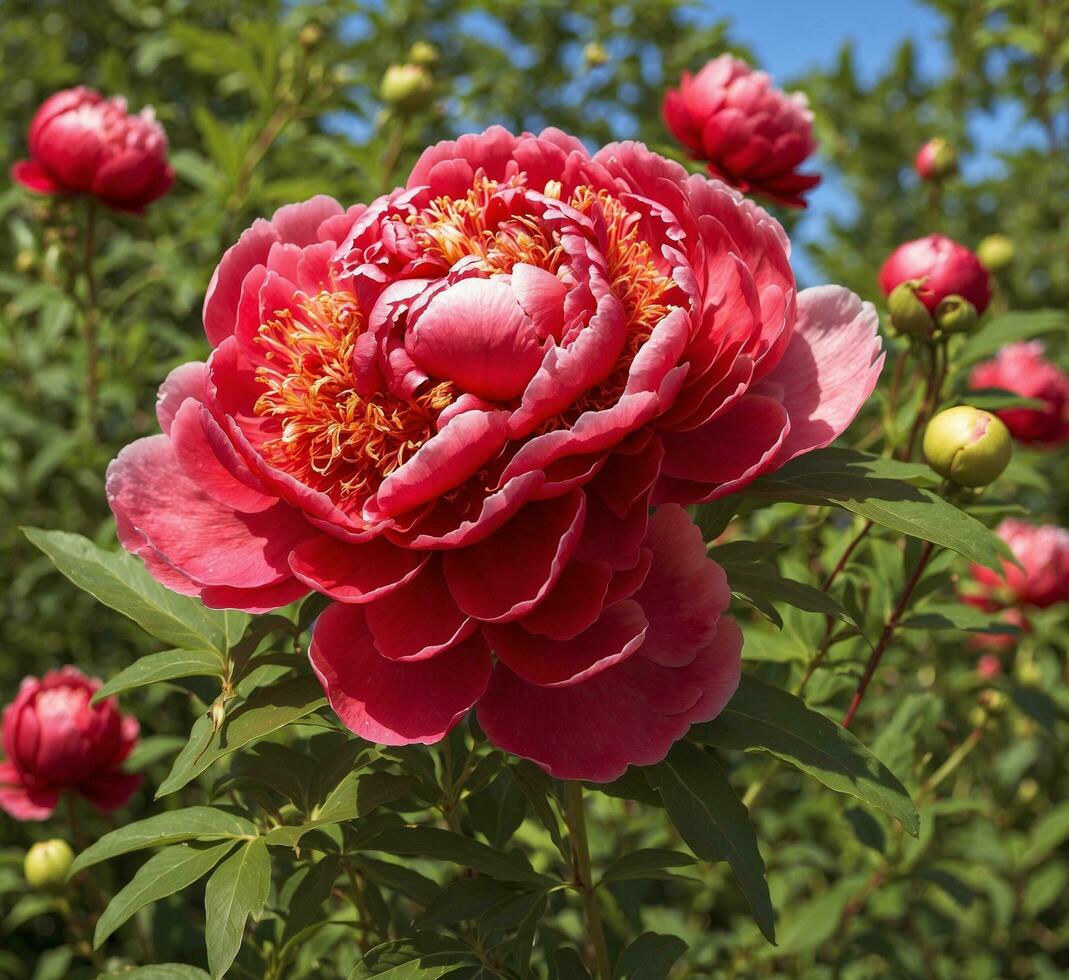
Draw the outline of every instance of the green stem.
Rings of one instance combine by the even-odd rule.
[[[96,201],[90,197],[87,201],[86,221],[82,262],[87,292],[87,308],[82,319],[82,329],[86,360],[84,383],[85,409],[85,424],[90,438],[95,434],[98,396],[99,344],[97,332],[99,313],[96,284],[93,267],[95,251]]]
[[[593,949],[598,977],[602,980],[611,980],[612,973],[602,918],[592,880],[591,864],[582,792],[582,783],[576,780],[564,781],[564,810],[572,848],[574,884],[581,894],[584,907],[588,940]]]

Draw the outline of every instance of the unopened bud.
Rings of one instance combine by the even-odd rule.
[[[322,38],[322,29],[317,23],[307,23],[301,30],[298,35],[298,43],[306,49],[314,48]]]
[[[35,843],[27,852],[24,861],[24,872],[27,883],[34,889],[56,889],[63,885],[74,858],[74,854],[68,844],[59,838]]]
[[[982,265],[992,272],[998,272],[1002,271],[1011,265],[1015,257],[1015,246],[1013,240],[1002,234],[991,234],[981,240],[977,248],[977,255]]]
[[[18,272],[25,273],[31,270],[34,264],[34,257],[33,253],[27,250],[22,250],[17,253],[15,265]]]
[[[1002,692],[992,689],[986,689],[980,693],[978,700],[983,708],[991,715],[996,715],[1001,713],[1005,709],[1007,702],[1007,698]]]
[[[914,162],[918,174],[924,181],[940,181],[954,175],[958,169],[958,157],[954,146],[942,137],[936,137],[924,144],[918,152]]]
[[[1004,423],[991,413],[968,406],[959,406],[939,412],[928,424],[923,439],[923,454],[934,471],[962,488],[987,486],[1000,476],[1010,461],[1012,451],[1010,434]]]
[[[387,105],[400,112],[411,112],[424,107],[428,104],[433,94],[433,78],[424,66],[415,64],[395,64],[388,67],[384,73],[380,89],[380,96]]]
[[[440,52],[436,46],[429,42],[421,40],[412,44],[408,54],[408,60],[413,64],[425,67],[430,68],[437,64],[440,56]]]
[[[941,300],[935,311],[935,322],[937,327],[945,333],[971,333],[978,323],[979,317],[975,306],[960,295],[952,294]]]
[[[888,306],[893,326],[902,334],[910,336],[925,336],[933,331],[933,318],[917,294],[923,280],[909,280],[901,283],[893,289],[888,299]]]
[[[599,67],[607,63],[609,59],[608,53],[602,44],[593,40],[584,46],[582,56],[584,66],[588,69]]]

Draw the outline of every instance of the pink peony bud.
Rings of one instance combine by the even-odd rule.
[[[684,71],[679,88],[667,91],[661,113],[668,128],[695,158],[706,162],[711,173],[744,192],[752,191],[791,207],[806,207],[803,195],[819,183],[820,175],[802,174],[797,169],[817,148],[812,133],[813,116],[804,93],[787,94],[774,87],[768,73],[753,70],[747,63],[725,54],[707,63],[695,76]]]
[[[1044,357],[1045,348],[1041,341],[1022,341],[1002,347],[995,359],[976,365],[968,382],[973,390],[992,388],[1003,389],[1024,397],[1037,399],[1047,403],[1044,408],[1007,408],[996,412],[1015,438],[1024,443],[1051,446],[1061,445],[1069,439],[1069,376]]]
[[[909,280],[924,280],[917,294],[930,313],[934,314],[941,301],[951,295],[961,296],[974,306],[978,315],[986,310],[991,297],[988,273],[970,250],[943,235],[934,234],[898,246],[886,260],[880,272],[880,284],[883,292],[889,296],[898,285]]]
[[[991,680],[999,676],[1002,670],[1001,661],[998,656],[991,654],[984,654],[979,659],[977,663],[977,672],[980,677],[985,680]]]
[[[150,107],[129,115],[123,97],[106,98],[92,89],[80,87],[55,93],[40,106],[31,123],[28,135],[30,159],[17,162],[12,169],[12,177],[29,190],[46,194],[86,193],[114,209],[138,213],[169,190],[175,175],[167,160],[167,137]]]
[[[62,790],[78,792],[99,810],[114,810],[124,805],[140,783],[140,777],[122,772],[120,766],[137,742],[139,727],[135,717],[121,715],[113,698],[91,706],[91,699],[101,682],[86,677],[70,665],[39,678],[25,678],[14,701],[3,712],[3,748],[7,760],[0,762],[0,808],[18,820],[45,820],[56,806]]]
[[[951,143],[939,136],[930,140],[922,146],[915,157],[914,164],[916,171],[923,181],[940,181],[955,174],[958,169],[958,163],[957,152]]]

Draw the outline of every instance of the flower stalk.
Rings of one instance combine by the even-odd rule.
[[[567,779],[564,783],[564,813],[571,841],[574,885],[581,895],[584,907],[588,943],[592,947],[598,976],[603,980],[610,980],[612,973],[602,918],[592,880],[591,864],[581,782]]]

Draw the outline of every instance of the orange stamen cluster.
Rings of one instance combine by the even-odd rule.
[[[437,416],[455,398],[452,386],[446,381],[406,401],[381,391],[365,396],[358,394],[353,358],[356,340],[365,327],[365,319],[352,294],[323,292],[304,301],[297,311],[281,310],[260,328],[256,342],[265,348],[265,364],[257,369],[257,378],[267,389],[255,403],[256,414],[278,420],[281,432],[260,447],[266,461],[330,496],[341,508],[356,508],[434,434]]]

